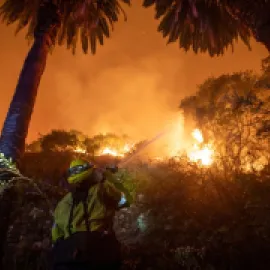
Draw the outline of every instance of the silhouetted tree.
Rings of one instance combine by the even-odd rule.
[[[178,1],[170,0],[144,0],[144,6],[148,7],[154,5],[156,10],[156,18],[161,20],[158,30],[162,33],[164,37],[168,37],[168,43],[178,41],[180,47],[187,51],[191,49],[196,53],[201,52],[208,52],[211,56],[223,54],[230,45],[233,49],[234,42],[239,38],[250,48],[249,41],[251,34],[258,41],[264,44],[266,48],[270,51],[270,17],[269,13],[270,7],[270,2],[263,0],[205,0],[201,1],[193,0],[182,0]]]

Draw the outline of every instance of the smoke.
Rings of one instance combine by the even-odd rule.
[[[54,93],[59,102],[57,105],[58,114],[69,123],[70,127],[77,129],[83,129],[84,133],[91,134],[110,132],[123,133],[128,135],[136,140],[140,140],[152,136],[166,125],[174,113],[178,110],[179,100],[172,91],[175,85],[174,75],[169,67],[173,66],[177,70],[181,70],[182,65],[181,61],[169,58],[164,55],[160,54],[137,60],[135,59],[129,64],[121,65],[117,67],[109,67],[104,69],[93,78],[83,81],[78,78],[77,73],[73,74],[69,71],[63,72],[57,72],[55,76],[56,80]],[[181,90],[187,88],[183,79],[178,86]],[[62,98],[63,89],[65,89],[65,96]]]
[[[77,129],[91,136],[98,133],[111,132],[118,134],[125,133],[136,141],[153,137],[173,122],[180,131],[167,136],[177,136],[182,138],[183,130],[183,118],[178,110],[179,103],[182,98],[195,92],[197,84],[201,83],[208,77],[213,75],[217,76],[225,72],[230,72],[248,69],[258,70],[260,66],[260,60],[268,53],[262,46],[254,43],[254,49],[251,53],[240,43],[236,48],[234,54],[229,53],[219,58],[211,58],[206,55],[195,55],[191,52],[186,54],[175,44],[166,47],[166,42],[156,30],[158,24],[154,19],[154,13],[152,9],[142,9],[139,3],[134,2],[133,7],[127,10],[128,20],[125,24],[122,20],[118,23],[110,39],[106,40],[103,48],[99,47],[96,56],[84,55],[79,52],[74,56],[64,48],[57,48],[48,59],[47,66],[41,82],[37,99],[29,130],[28,142],[37,138],[40,133],[45,134],[52,129]],[[1,35],[5,37],[0,44],[0,88],[2,93],[0,103],[0,122],[4,121],[11,97],[16,85],[17,79],[25,57],[29,48],[24,38],[24,32],[14,38],[14,27],[0,26]],[[179,144],[184,142],[179,138]]]

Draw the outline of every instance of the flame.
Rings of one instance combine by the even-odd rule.
[[[101,150],[99,155],[109,155],[117,157],[120,157],[124,156],[124,155],[115,150],[108,147],[105,147],[105,148]]]
[[[105,155],[109,155],[117,157],[124,157],[127,153],[131,151],[134,146],[134,144],[130,144],[126,143],[122,148],[115,148],[107,146],[106,146],[100,149],[97,155],[100,156]],[[87,154],[87,150],[86,149],[79,146],[76,146],[73,150],[73,152]]]
[[[190,149],[186,151],[189,159],[193,162],[197,162],[204,166],[209,166],[213,163],[213,159],[214,151],[211,144],[204,144],[204,140],[202,132],[198,129],[194,129],[191,134],[195,141]],[[178,130],[174,129],[174,133],[170,134],[168,142],[171,147],[167,148],[174,151],[167,151],[170,152],[166,155],[155,156],[153,160],[160,161],[167,159],[165,158],[173,157],[175,158],[180,153],[180,149],[185,146],[182,146],[183,142],[179,139],[182,129],[179,132],[179,127]],[[123,157],[133,149],[134,144],[125,143],[122,147],[111,147],[107,145],[100,149],[97,154],[99,156],[109,155],[115,157]],[[74,150],[74,152],[81,153],[87,153],[86,149],[78,146]]]
[[[122,149],[118,149],[118,150],[113,148],[107,147],[104,148],[100,150],[99,154],[100,156],[103,155],[109,155],[117,157],[124,157],[125,155],[126,154],[131,151],[131,150],[134,145],[132,144],[125,144],[123,148]]]
[[[82,148],[78,146],[73,150],[73,151],[77,153],[84,153],[85,154],[87,152],[86,149]]]
[[[198,149],[198,148],[194,146],[195,149],[190,152],[189,153],[188,155],[191,161],[197,162],[201,162],[202,165],[207,166],[211,165],[213,162],[213,157],[212,159],[213,154],[213,150],[208,146],[204,146],[202,149]]]
[[[192,137],[194,138],[196,142],[193,145],[192,150],[189,151],[188,154],[189,159],[194,162],[199,162],[203,165],[206,166],[210,166],[213,162],[213,158],[214,152],[211,144],[203,145],[204,139],[202,133],[199,129],[195,129],[192,133]]]
[[[193,129],[192,135],[195,140],[200,143],[203,143],[204,139],[203,140],[203,136],[200,130],[199,129],[195,129],[194,131]]]
[[[124,153],[127,153],[131,151],[131,150],[134,146],[134,144],[125,144],[123,149]]]

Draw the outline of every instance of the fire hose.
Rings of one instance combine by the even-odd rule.
[[[121,161],[118,165],[119,168],[124,168],[129,162],[133,160],[134,156],[135,157],[143,150],[148,146],[163,136],[168,133],[171,129],[167,128],[169,129],[166,129],[161,132],[160,132],[155,136],[149,140],[146,140],[140,147],[137,151]]]

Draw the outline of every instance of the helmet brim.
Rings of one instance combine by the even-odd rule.
[[[89,169],[87,170],[77,174],[72,175],[67,178],[67,182],[70,184],[77,184],[81,183],[91,176],[93,170],[91,169]]]

